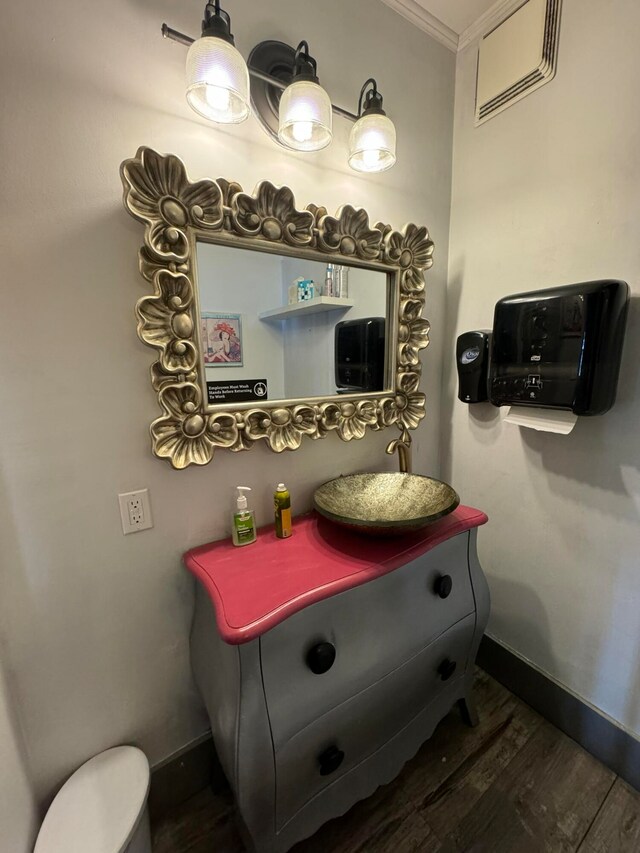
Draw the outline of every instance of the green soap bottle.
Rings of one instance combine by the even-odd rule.
[[[285,485],[286,484],[279,483],[274,494],[275,527],[276,531],[277,538],[289,538],[292,534],[291,503],[290,494]]]
[[[242,546],[254,543],[257,537],[254,511],[247,509],[247,497],[243,492],[251,491],[250,487],[237,486],[238,496],[236,500],[237,508],[232,518],[232,541],[235,546]]]

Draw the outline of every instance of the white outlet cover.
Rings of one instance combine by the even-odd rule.
[[[125,535],[147,529],[152,528],[153,524],[148,489],[145,489],[118,495],[122,527],[123,531]]]

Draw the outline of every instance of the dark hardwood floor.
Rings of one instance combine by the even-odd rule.
[[[324,825],[313,837],[295,846],[292,853],[460,853],[569,853],[638,853],[640,849],[640,794],[483,672],[478,669],[475,692],[481,721],[476,729],[466,727],[455,710],[444,719],[432,737],[391,784],[380,788],[372,797],[355,805],[347,814]],[[154,853],[243,853],[244,849],[235,825],[231,793],[215,795],[208,788],[170,812],[153,826]]]

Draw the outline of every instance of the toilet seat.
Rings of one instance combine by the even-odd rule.
[[[132,746],[120,746],[108,750],[87,761],[67,781],[59,791],[47,813],[36,842],[34,853],[123,853],[133,837],[145,811],[150,779],[149,763],[143,752]]]

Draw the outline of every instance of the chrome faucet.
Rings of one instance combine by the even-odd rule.
[[[391,442],[390,442],[386,449],[386,453],[391,455],[398,450],[399,471],[402,473],[411,473],[411,448],[410,441],[405,441],[401,439],[397,439]]]

